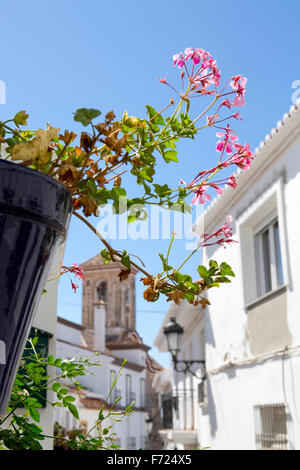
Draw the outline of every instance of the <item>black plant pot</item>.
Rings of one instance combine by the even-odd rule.
[[[64,240],[69,223],[72,209],[72,202],[71,195],[65,187],[50,177],[37,171],[29,169],[11,162],[0,160],[0,414],[5,412],[9,399],[14,380],[36,310],[40,299],[56,248]]]

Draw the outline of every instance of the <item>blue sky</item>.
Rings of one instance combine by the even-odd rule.
[[[72,113],[79,107],[94,107],[106,112],[112,109],[119,115],[126,109],[130,115],[143,116],[145,103],[157,108],[166,103],[172,95],[167,88],[158,83],[157,78],[167,75],[170,79],[175,77],[172,65],[172,55],[188,47],[200,47],[209,51],[217,61],[224,78],[240,73],[248,78],[247,105],[243,110],[244,123],[235,126],[241,141],[248,141],[253,150],[292,104],[292,83],[300,78],[299,46],[300,42],[299,18],[300,8],[299,0],[269,0],[245,2],[215,0],[215,2],[166,0],[144,2],[132,0],[108,2],[100,0],[72,1],[68,0],[45,2],[29,0],[22,2],[18,0],[12,3],[6,2],[1,5],[1,63],[0,80],[5,81],[7,89],[6,105],[0,105],[1,119],[5,119],[24,108],[30,115],[29,125],[33,128],[44,127],[47,120],[56,127],[81,130],[73,120]],[[180,164],[174,165],[159,164],[158,180],[176,186],[180,178],[191,180],[197,171],[212,166],[216,157],[214,150],[215,138],[210,132],[200,135],[198,141],[180,146]],[[76,220],[72,220],[65,255],[65,264],[80,263],[98,253],[102,248],[93,234]],[[137,327],[145,342],[151,345],[167,307],[165,300],[151,304],[144,302],[142,296],[142,286],[137,281]],[[161,265],[156,253],[167,251],[167,240],[147,241],[117,241],[113,244],[118,248],[124,248],[141,256],[148,268],[156,273]],[[73,294],[67,279],[63,279],[59,291],[59,314],[74,321],[80,321],[81,293]],[[176,244],[173,259],[178,259],[185,255],[184,242],[179,240]],[[163,364],[168,364],[168,358],[153,351],[153,355]],[[200,255],[187,266],[191,273],[200,260]]]

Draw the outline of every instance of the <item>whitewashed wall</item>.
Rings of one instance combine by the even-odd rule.
[[[94,356],[92,351],[75,344],[71,344],[58,340],[56,353],[57,357],[67,358],[78,357],[91,357],[91,361],[98,360],[102,363],[101,367],[96,366],[90,369],[96,375],[91,375],[83,376],[80,380],[81,384],[88,389],[86,395],[97,397],[106,400],[110,390],[110,372],[115,371],[116,375],[121,368],[113,363],[114,356],[102,353],[98,356]],[[135,438],[137,448],[141,447],[144,437],[146,437],[146,431],[145,420],[148,414],[143,411],[136,409],[132,417],[126,418],[122,418],[122,422],[114,424],[114,429],[121,441],[121,446],[127,448],[128,440],[129,437]],[[126,405],[126,374],[131,375],[132,385],[132,392],[136,394],[136,402],[134,408],[140,408],[140,379],[145,379],[146,376],[145,369],[140,372],[123,367],[120,378],[115,388],[120,392],[121,399],[119,403],[124,409]],[[83,405],[79,403],[79,410],[80,420],[87,421],[89,429],[96,423],[99,410],[94,410],[86,409]],[[71,429],[74,424],[68,411],[62,410],[57,410],[54,418],[63,426],[70,425]],[[124,358],[128,354],[124,351]],[[70,340],[70,332],[68,332],[68,337]],[[133,362],[137,363],[137,360]]]
[[[199,406],[196,399],[193,405],[186,403],[182,405],[178,420],[174,419],[174,428],[178,430],[196,429],[198,446],[214,449],[255,449],[254,405],[286,404],[289,448],[300,449],[300,377],[299,373],[300,359],[300,317],[299,313],[300,297],[300,250],[299,243],[300,223],[299,212],[300,190],[300,107],[291,109],[256,151],[257,158],[248,172],[241,172],[238,189],[227,188],[224,194],[216,198],[204,214],[204,233],[213,233],[223,225],[227,215],[233,215],[233,238],[239,242],[225,249],[217,246],[209,247],[204,250],[202,264],[207,265],[209,259],[226,262],[231,265],[236,275],[231,284],[211,289],[208,294],[211,305],[206,311],[204,316],[199,314],[197,319],[189,314],[185,303],[179,307],[172,305],[164,320],[154,343],[161,351],[166,351],[163,329],[171,316],[175,316],[177,320],[185,329],[182,347],[182,359],[205,357],[207,373],[205,403]],[[284,279],[284,298],[282,315],[284,326],[283,331],[277,330],[272,338],[267,324],[260,324],[258,319],[255,333],[264,347],[264,337],[270,346],[268,351],[260,355],[254,351],[249,322],[249,312],[247,308],[257,300],[254,255],[253,228],[257,223],[263,223],[274,208],[278,216]],[[185,435],[168,432],[166,446],[171,449],[176,440],[183,446]],[[173,387],[182,388],[187,379],[176,375],[173,381]],[[190,407],[194,406],[194,423],[190,416]],[[199,220],[199,227],[203,227],[203,220]],[[204,339],[200,336],[204,327]],[[280,348],[274,346],[281,342]]]
[[[235,220],[233,238],[240,242],[226,249],[212,247],[204,251],[204,265],[211,258],[229,263],[237,276],[231,284],[209,291],[209,299],[212,304],[206,317],[205,335],[207,368],[211,373],[208,381],[207,408],[200,409],[199,438],[201,445],[207,444],[216,449],[255,449],[254,413],[253,409],[254,405],[278,403],[286,403],[288,410],[288,428],[291,448],[300,448],[299,421],[300,400],[299,396],[299,368],[300,320],[299,312],[300,298],[299,284],[300,280],[299,263],[300,259],[299,238],[300,223],[299,214],[300,186],[300,118],[299,110],[291,123],[285,123],[284,135],[273,142],[268,139],[257,158],[266,160],[256,170],[249,174],[248,180],[236,195],[232,190],[232,202],[219,213],[217,203],[208,216],[210,222],[214,217],[215,223],[208,222],[208,228],[211,233],[223,224],[226,216],[230,213]],[[245,306],[255,300],[253,270],[254,260],[250,237],[245,236],[244,228],[263,218],[274,204],[279,219],[281,251],[283,260],[284,281],[287,302],[286,313],[287,327],[292,339],[282,347],[296,348],[293,358],[285,358],[281,355],[262,360],[259,364],[253,363],[245,364],[245,361],[254,360],[256,355],[252,353],[247,320],[248,313]],[[224,371],[218,370],[230,362],[239,364]],[[283,361],[287,369],[283,371]]]

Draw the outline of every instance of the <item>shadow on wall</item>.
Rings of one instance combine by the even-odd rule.
[[[210,316],[211,308],[209,308],[205,316],[205,342],[206,344],[210,344],[214,349],[216,346],[213,330]]]
[[[204,414],[208,414],[210,425],[210,429],[211,437],[215,437],[215,436],[217,429],[217,425],[216,410],[214,401],[212,391],[210,380],[211,379],[207,378],[207,406],[205,410]]]
[[[225,370],[223,371],[227,376],[228,379],[231,379],[236,378],[236,369],[234,368],[230,368],[232,369]]]

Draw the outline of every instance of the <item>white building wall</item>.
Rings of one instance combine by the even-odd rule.
[[[80,377],[80,381],[86,392],[88,397],[100,398],[107,400],[110,389],[110,375],[111,371],[119,372],[120,366],[113,364],[115,357],[111,355],[101,354],[95,356],[92,351],[85,348],[58,340],[56,356],[64,358],[81,357],[91,357],[91,362],[100,361],[102,366],[95,366],[90,369],[94,375],[89,375]],[[127,405],[126,400],[126,374],[130,375],[132,383],[132,391],[136,397],[136,402],[134,406],[134,414],[128,418],[121,417],[121,422],[115,423],[113,429],[121,440],[121,446],[127,448],[129,438],[135,438],[136,449],[142,446],[143,439],[146,435],[146,431],[145,420],[148,414],[143,410],[138,410],[140,403],[140,380],[146,378],[146,373],[144,368],[141,372],[124,367],[121,372],[121,375],[115,388],[120,392],[121,399],[118,404],[124,409]],[[93,426],[97,420],[99,410],[94,410],[88,409],[78,402],[80,420],[88,422],[89,429]],[[68,411],[60,409],[55,413],[55,420],[65,427],[66,422],[75,425],[69,416],[67,419],[66,415],[71,415]],[[103,427],[112,423],[111,421],[104,422]],[[126,357],[126,350],[123,355]],[[79,426],[77,421],[76,426]]]
[[[188,359],[191,351],[195,359],[205,356],[207,373],[205,384],[206,396],[204,404],[194,403],[194,425],[197,431],[199,446],[214,449],[255,449],[254,405],[286,404],[289,448],[300,449],[300,377],[299,373],[300,359],[300,318],[299,314],[300,296],[300,273],[299,269],[300,261],[299,235],[300,231],[299,205],[300,193],[300,107],[291,110],[271,133],[256,151],[257,156],[248,172],[240,172],[238,189],[227,188],[223,195],[216,198],[204,214],[204,233],[213,233],[223,225],[228,214],[233,216],[233,239],[238,241],[225,249],[217,245],[204,249],[202,263],[207,267],[209,259],[215,259],[220,263],[224,261],[231,265],[236,276],[231,283],[207,291],[211,306],[206,309],[204,318],[198,313],[198,319],[192,316],[186,303],[179,306],[172,305],[155,340],[155,345],[162,351],[166,351],[166,344],[162,330],[171,316],[175,316],[177,321],[185,330],[182,346],[183,358]],[[254,229],[267,223],[268,216],[274,210],[278,217],[282,260],[284,276],[284,288],[281,293],[286,301],[281,312],[285,328],[274,331],[274,338],[270,336],[267,324],[261,324],[255,334],[260,340],[264,354],[256,353],[253,344],[253,333],[249,325],[250,312],[247,308],[257,300],[254,243]],[[186,426],[183,406],[179,420],[174,420],[174,428],[184,430]],[[183,378],[174,375],[174,385],[183,386]],[[177,437],[169,433],[169,449]],[[270,299],[267,294],[267,300],[260,305],[267,306]],[[267,348],[264,344],[264,339],[269,342]],[[204,329],[204,340],[200,332]],[[260,321],[258,317],[257,330]]]
[[[146,352],[140,349],[132,348],[134,349],[128,349],[112,350],[112,354],[120,358],[124,358],[125,356],[128,361],[135,362],[136,364],[143,365],[145,364],[146,356]]]
[[[282,368],[283,360],[282,356],[268,360],[254,366],[250,364],[218,373],[210,376],[208,385],[209,391],[209,406],[208,415],[204,414],[200,422],[204,431],[203,436],[200,428],[199,439],[202,447],[209,446],[213,449],[236,450],[248,449],[252,450],[256,449],[255,434],[254,405],[287,403],[287,423],[290,449],[300,449],[300,405],[299,401],[300,385],[300,378],[298,372],[300,365],[300,360],[299,356],[284,359],[284,374]]]
[[[81,331],[73,328],[72,327],[59,322],[57,324],[57,339],[61,339],[65,341],[68,341],[75,344],[79,346],[81,345]]]
[[[233,238],[240,242],[226,249],[211,247],[205,250],[203,264],[207,264],[209,258],[228,262],[232,267],[236,275],[231,284],[210,291],[208,296],[211,304],[206,317],[206,328],[205,332],[207,367],[210,372],[207,384],[207,408],[200,409],[200,428],[206,429],[202,439],[200,430],[199,437],[201,445],[210,445],[214,449],[255,449],[254,405],[286,403],[289,435],[291,448],[300,448],[299,413],[296,407],[300,408],[298,370],[300,361],[297,350],[293,358],[281,356],[258,363],[243,364],[245,360],[254,360],[256,355],[251,352],[251,340],[248,329],[246,305],[254,301],[257,296],[255,290],[253,235],[253,224],[264,220],[268,211],[275,207],[279,219],[281,249],[287,302],[287,326],[292,339],[285,346],[298,348],[300,341],[300,319],[299,315],[300,291],[297,287],[300,280],[300,274],[298,269],[300,258],[299,240],[300,160],[300,125],[292,130],[287,138],[258,157],[267,159],[268,152],[273,152],[272,159],[265,164],[244,183],[245,189],[241,188],[235,200],[233,191],[232,204],[226,207],[226,213],[218,214],[216,210],[215,224],[208,224],[210,233],[222,225],[227,214],[231,214],[235,220]],[[224,371],[213,372],[230,362],[242,364],[231,367]],[[283,363],[287,369],[284,373]]]

